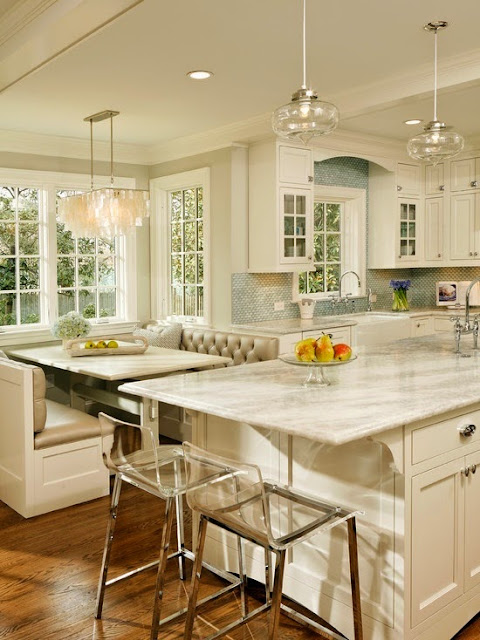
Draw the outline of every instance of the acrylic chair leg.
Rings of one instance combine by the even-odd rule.
[[[117,512],[122,484],[120,476],[116,473],[112,494],[110,509],[110,516],[107,531],[104,549],[96,602],[95,618],[100,619],[102,614],[106,583],[113,540],[117,516]]]
[[[271,568],[270,564],[271,560],[271,555],[269,550],[266,548],[264,549],[265,559],[265,591],[266,603],[269,604],[271,600],[271,593],[270,576]]]
[[[348,529],[348,535],[349,557],[351,581],[352,600],[354,624],[354,636],[355,640],[363,640],[362,618],[361,613],[360,586],[359,577],[358,554],[356,527],[356,520],[354,516],[347,521]]]
[[[191,640],[192,637],[199,586],[202,567],[203,554],[208,520],[202,515],[200,515],[197,543],[190,590],[189,596],[188,609],[185,625],[184,640]]]
[[[247,578],[245,562],[244,541],[241,536],[237,536],[238,561],[239,567],[239,576],[241,581],[240,586],[241,605],[242,615],[243,618],[247,616],[248,612],[247,584]]]
[[[286,554],[286,551],[282,551],[276,552],[277,555],[275,568],[273,592],[269,623],[268,640],[276,640],[279,625],[282,596],[282,591],[284,570]]]
[[[185,551],[184,528],[183,505],[183,496],[180,494],[175,497],[175,499],[177,522],[177,547],[179,554],[178,560],[179,564],[179,578],[184,581],[186,577],[185,556],[184,551]]]
[[[151,629],[151,640],[157,640],[159,627],[163,594],[167,559],[173,522],[174,511],[172,498],[167,498],[165,506],[165,516],[161,539],[161,543],[159,557],[159,562],[156,581],[155,596]]]

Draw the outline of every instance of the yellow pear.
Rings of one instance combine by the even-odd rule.
[[[109,340],[109,342],[107,344],[107,348],[118,348],[118,342],[112,339],[113,340]]]
[[[334,349],[331,340],[331,336],[328,334],[323,334],[316,342],[316,347],[315,351],[316,355],[316,359],[320,362],[329,362],[333,360],[334,356]]]
[[[87,349],[94,349],[96,346],[95,342],[91,340],[89,340],[85,342],[84,348]]]
[[[107,347],[107,343],[103,340],[97,341],[96,348],[105,348]]]
[[[295,348],[295,355],[297,360],[305,362],[309,362],[315,360],[315,354],[316,340],[313,338],[307,338],[296,343]]]

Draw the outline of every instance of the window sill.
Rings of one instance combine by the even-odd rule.
[[[52,335],[50,327],[41,326],[29,329],[25,328],[14,330],[7,330],[0,332],[0,346],[23,344],[51,342],[58,342],[59,340]],[[133,332],[136,322],[128,321],[113,322],[94,324],[89,335],[94,337],[111,334],[128,334]]]

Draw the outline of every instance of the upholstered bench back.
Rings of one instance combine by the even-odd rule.
[[[231,358],[231,362],[226,366],[245,364],[274,359],[278,356],[278,340],[273,338],[231,333],[207,329],[191,328],[183,328],[180,349],[211,355],[218,355]]]

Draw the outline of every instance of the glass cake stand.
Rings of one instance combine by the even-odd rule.
[[[353,355],[347,360],[334,360],[327,362],[323,362],[315,361],[305,362],[297,360],[295,355],[283,354],[278,356],[280,360],[288,364],[307,368],[307,376],[303,382],[303,386],[318,385],[322,385],[326,386],[331,384],[326,375],[326,370],[329,368],[348,364],[356,360],[357,356]]]

